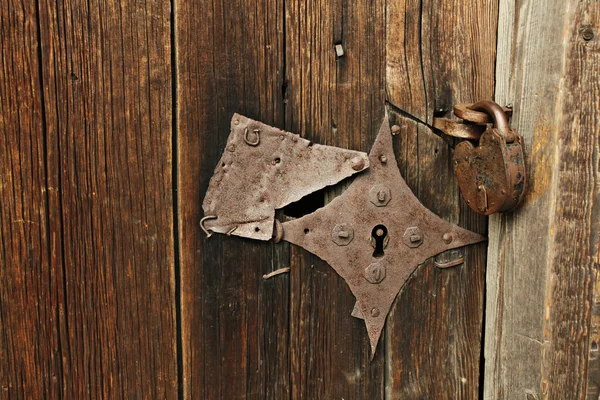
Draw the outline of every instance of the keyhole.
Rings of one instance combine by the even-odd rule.
[[[387,232],[387,228],[383,225],[378,225],[373,228],[372,233],[372,238],[374,245],[375,250],[372,257],[380,257],[384,256],[384,249],[386,241]]]

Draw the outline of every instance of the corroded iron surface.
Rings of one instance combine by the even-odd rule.
[[[348,284],[356,298],[357,303],[351,315],[364,319],[369,337],[373,356],[391,306],[400,289],[415,269],[427,259],[447,250],[482,241],[484,237],[449,223],[440,218],[424,207],[414,195],[401,176],[394,155],[387,113],[381,126],[377,139],[370,153],[370,168],[358,176],[345,192],[323,208],[303,217],[283,224],[283,239],[302,247],[328,262]]]
[[[369,159],[366,153],[315,144],[295,134],[281,130],[235,113],[231,122],[231,131],[224,151],[211,179],[207,193],[203,203],[204,216],[201,226],[209,234],[213,232],[223,233],[261,240],[270,240],[273,234],[275,210],[300,199],[306,195],[338,182],[369,167]]]
[[[474,146],[471,142],[463,141],[456,146],[453,158],[455,172],[462,195],[466,202],[475,212],[485,215],[512,210],[518,206],[526,194],[527,182],[524,148],[521,136],[509,127],[508,118],[504,110],[497,104],[491,101],[482,101],[464,108],[468,110],[481,110],[487,112],[494,121],[494,126],[487,129],[479,139],[478,145]]]

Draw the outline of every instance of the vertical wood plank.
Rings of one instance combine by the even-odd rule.
[[[553,226],[559,228],[550,234],[554,242],[551,264],[550,286],[551,292],[549,303],[553,305],[550,315],[550,345],[545,356],[549,363],[543,372],[549,398],[565,398],[569,396],[584,399],[588,398],[587,383],[598,379],[597,372],[589,369],[590,353],[593,349],[590,333],[600,330],[600,325],[592,325],[592,317],[595,295],[595,283],[600,267],[600,90],[600,3],[596,1],[578,1],[570,4],[565,55],[564,78],[561,83],[561,99],[556,141],[562,148],[556,161],[557,184],[556,203]]]
[[[169,4],[160,1],[132,2],[124,4],[77,1],[42,1],[2,5],[2,38],[3,63],[2,105],[9,118],[2,117],[1,252],[0,304],[2,331],[2,390],[11,398],[101,398],[138,397],[177,398],[176,326],[174,300],[173,204],[172,200],[171,87]]]
[[[413,1],[403,2],[392,0],[387,2],[386,33],[386,51],[387,91],[393,111],[393,121],[401,127],[397,154],[402,172],[408,184],[423,204],[448,221],[480,233],[486,233],[486,219],[471,212],[460,197],[457,183],[452,171],[450,141],[439,138],[431,128],[434,116],[450,114],[453,104],[492,98],[494,90],[494,69],[498,4],[492,1],[469,3],[454,1]],[[437,270],[430,259],[418,269],[402,290],[388,319],[386,342],[388,346],[387,375],[387,399],[412,398],[469,399],[477,397],[480,389],[480,371],[485,265],[485,244],[478,244],[439,255],[437,259],[441,261],[452,260],[462,255],[466,261],[460,266],[449,270]]]
[[[434,113],[448,113],[454,104],[492,98],[494,85],[494,71],[498,0],[486,0],[475,2],[466,2],[458,0],[409,0],[405,1],[388,0],[386,20],[386,53],[387,89],[390,102],[401,110],[427,124],[432,125]]]
[[[513,125],[525,138],[529,166],[530,190],[521,209],[513,214],[494,218],[491,222],[487,291],[486,358],[486,377],[485,398],[564,398],[581,399],[598,397],[597,344],[597,287],[599,232],[598,203],[600,199],[598,157],[599,93],[598,89],[599,59],[598,34],[599,6],[596,1],[573,1],[548,4],[536,1],[520,1],[515,5],[501,1],[501,25],[510,39],[498,43],[498,67],[508,71],[498,83],[498,95],[514,103]],[[584,38],[587,25],[597,36]]]
[[[58,314],[63,286],[61,267],[52,262],[52,239],[48,222],[49,209],[47,195],[43,110],[38,48],[38,25],[35,1],[24,1],[19,8],[2,1],[0,17],[0,41],[2,49],[2,77],[0,81],[0,210],[0,333],[0,398],[40,398],[45,394],[56,397],[60,396],[63,377],[63,365],[60,344],[61,327]]]
[[[175,42],[177,66],[177,126],[179,229],[180,240],[183,368],[184,396],[190,399],[242,399],[267,398],[280,399],[289,397],[289,355],[288,321],[289,277],[283,274],[264,282],[261,275],[281,267],[289,266],[288,246],[217,235],[207,241],[198,224],[203,215],[201,207],[202,199],[228,136],[231,117],[236,112],[278,127],[284,127],[283,98],[284,75],[283,26],[283,0],[256,0],[218,1],[177,1],[175,5]]]
[[[366,151],[370,149],[384,113],[384,37],[384,1],[307,1],[293,0],[285,2],[286,92],[285,128],[318,143]],[[346,284],[328,264],[295,246],[292,250],[290,301],[291,398],[322,399],[377,399],[383,397],[383,367],[385,348],[381,342],[374,361],[369,363],[369,344],[364,322],[350,316],[355,300]],[[342,190],[342,185],[325,191],[326,202]],[[335,44],[342,44],[344,56],[336,58]]]
[[[397,298],[389,317],[386,338],[388,352],[387,367],[387,398],[396,399],[430,398],[441,399],[471,399],[478,398],[480,379],[481,335],[482,330],[486,243],[482,243],[442,253],[419,267],[407,282]],[[408,184],[423,204],[442,218],[480,233],[486,230],[485,219],[473,215],[459,197],[458,187],[451,162],[452,152],[447,143],[431,131],[429,127],[392,112],[393,121],[401,127],[397,158],[404,161],[400,164],[401,171]],[[442,269],[435,267],[434,261],[445,262],[457,259],[464,256],[464,263],[454,268]]]

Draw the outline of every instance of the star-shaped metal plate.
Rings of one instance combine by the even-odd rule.
[[[300,246],[326,261],[347,282],[357,301],[353,315],[363,317],[367,328],[373,356],[392,303],[406,281],[416,268],[427,259],[447,250],[486,240],[483,236],[461,228],[438,217],[421,204],[406,184],[398,168],[393,151],[392,139],[387,112],[369,156],[370,167],[359,175],[344,193],[322,208],[310,214],[283,224],[284,240]]]

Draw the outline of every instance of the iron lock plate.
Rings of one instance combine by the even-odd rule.
[[[392,304],[403,285],[419,265],[429,258],[445,251],[485,240],[483,236],[456,226],[438,217],[419,202],[401,176],[393,151],[391,132],[387,112],[381,124],[377,138],[359,175],[343,193],[325,206],[308,215],[276,225],[275,236],[304,248],[327,262],[346,281],[357,300],[352,315],[364,319],[370,341],[372,359]],[[284,186],[293,187],[297,182],[303,194],[331,184],[356,171],[352,166],[358,162],[359,153],[323,146],[323,156],[309,159],[310,169],[299,169],[303,163],[295,164],[293,160],[281,158],[281,163],[289,163]],[[225,233],[231,228],[228,207],[215,207],[221,200],[227,205],[232,192],[220,179],[218,185],[211,183],[204,204],[205,215],[215,216],[204,229]],[[257,184],[242,186],[247,193],[256,193],[266,189],[260,184],[266,180],[259,174],[271,174],[265,166],[270,164],[273,152],[268,150],[269,157],[254,159],[238,158],[236,162],[265,164],[252,171],[260,175],[252,182],[248,169],[239,169],[237,179]],[[273,227],[274,211],[283,201],[270,203],[261,218]],[[237,212],[236,224],[244,225],[257,223],[251,213]],[[350,160],[350,169],[344,167],[344,161],[331,162],[339,152],[348,155],[342,159]],[[287,147],[295,147],[294,141],[280,148],[292,157],[299,157]],[[264,193],[280,200],[279,186]],[[264,236],[254,237],[251,229],[237,232],[250,237],[264,240]],[[246,207],[254,207],[257,200],[255,195],[243,198],[256,199],[242,204]],[[235,115],[233,119],[243,120],[245,124],[252,125],[255,121]],[[233,142],[238,143],[240,131],[232,130]],[[313,171],[327,171],[325,175],[314,175]],[[310,188],[303,185],[308,181],[313,183]],[[289,135],[278,129],[277,135]],[[262,129],[277,129],[261,125]],[[220,225],[221,218],[226,222]]]

